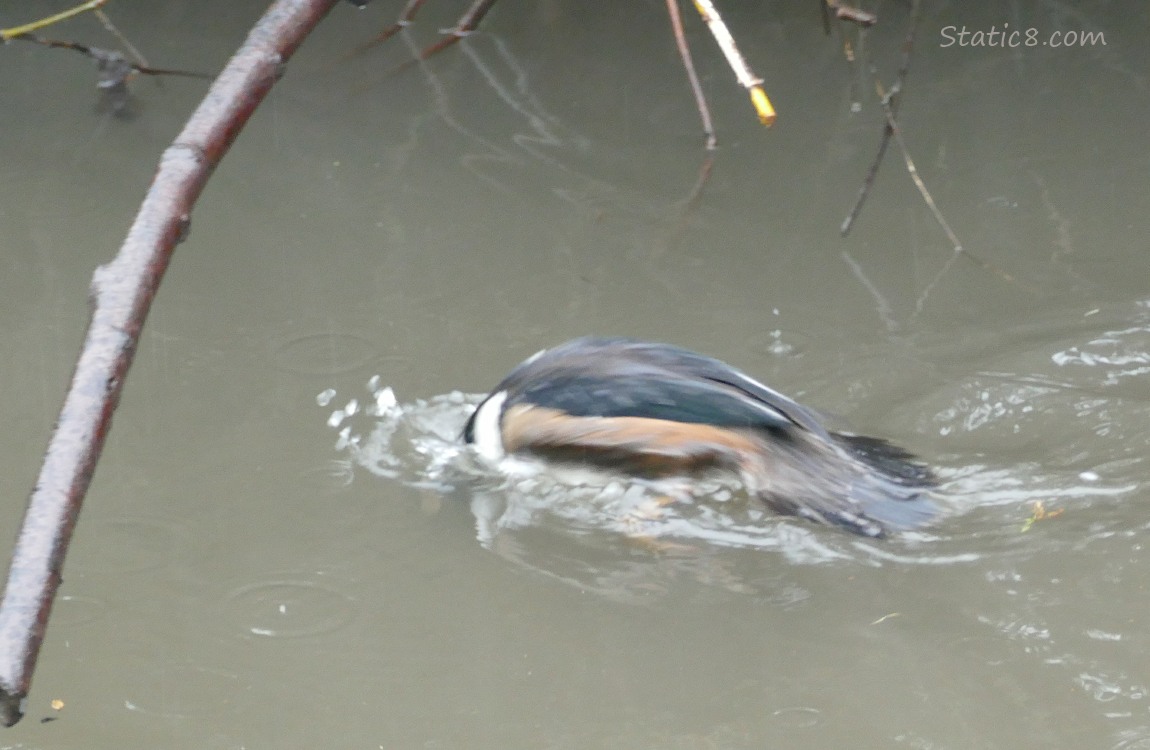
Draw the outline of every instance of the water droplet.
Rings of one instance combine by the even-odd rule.
[[[383,416],[396,408],[398,404],[397,399],[391,387],[386,387],[376,393],[375,400],[376,415]]]
[[[794,728],[806,728],[819,724],[821,713],[818,709],[810,707],[790,707],[776,710],[771,714],[776,720],[786,726]]]

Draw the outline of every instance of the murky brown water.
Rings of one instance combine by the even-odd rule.
[[[1015,276],[1016,282],[956,259],[892,150],[856,231],[844,241],[836,231],[876,147],[882,116],[810,8],[728,7],[728,20],[781,111],[778,126],[763,132],[696,19],[686,17],[723,146],[698,209],[683,215],[703,156],[695,111],[667,30],[663,4],[500,3],[482,33],[423,68],[386,76],[408,53],[405,39],[347,62],[342,55],[391,20],[398,3],[378,1],[365,13],[341,6],[307,45],[212,180],[158,298],[80,523],[24,723],[0,733],[1,748],[680,748],[1150,748],[1150,654],[1146,629],[1150,334],[1146,120],[1150,99],[1143,5],[995,4],[984,9],[928,3],[902,114],[908,144],[937,202],[969,250]],[[523,512],[484,536],[481,520],[522,499],[498,488],[444,493],[441,459],[470,399],[533,351],[586,332],[651,337],[716,354],[863,431],[895,438],[941,466],[954,515],[930,531],[878,543],[774,518],[740,537],[719,526],[639,543],[595,517]],[[86,323],[86,283],[120,243],[158,158],[204,90],[196,81],[137,82],[138,114],[127,122],[94,113],[91,73],[80,56],[12,44],[0,50],[0,331],[1,527],[14,534]],[[218,68],[263,3],[115,3],[110,12],[159,67]],[[942,27],[1005,24],[1049,32],[1104,31],[1107,44],[1079,49],[940,47]],[[896,63],[906,10],[886,3],[871,44],[888,79]],[[387,386],[403,409],[386,436],[364,407]],[[437,0],[414,33],[425,44],[462,4]],[[90,18],[58,33],[108,44]],[[24,21],[24,4],[2,2],[0,23]],[[333,429],[326,420],[354,398],[360,409]],[[1037,500],[1055,515],[1024,528]],[[343,427],[360,447],[336,446]]]

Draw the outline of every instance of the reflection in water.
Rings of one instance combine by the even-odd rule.
[[[483,547],[543,575],[614,598],[628,599],[667,591],[675,578],[684,577],[748,594],[755,569],[748,558],[725,556],[717,551],[726,546],[778,551],[791,560],[808,564],[850,557],[850,541],[835,537],[832,544],[798,520],[778,519],[747,499],[738,488],[719,478],[694,483],[633,481],[589,475],[590,483],[572,484],[569,476],[557,477],[531,462],[510,461],[507,474],[483,468],[459,438],[466,419],[483,396],[453,393],[401,405],[390,390],[372,379],[370,405],[361,409],[356,398],[331,412],[327,424],[340,432],[336,449],[348,454],[348,462],[375,475],[465,499],[474,515],[477,539]],[[789,590],[767,593],[784,601],[805,598],[803,593]],[[321,405],[332,405],[336,394],[326,390],[318,399]]]
[[[613,599],[630,600],[667,592],[677,579],[693,580],[738,593],[752,593],[786,605],[805,599],[808,593],[764,578],[758,557],[730,552],[739,549],[775,552],[793,564],[813,564],[850,560],[876,565],[886,560],[935,564],[974,559],[973,554],[939,555],[929,546],[934,537],[926,532],[907,533],[881,546],[772,514],[747,498],[740,488],[720,476],[696,482],[648,482],[592,476],[586,484],[572,484],[570,476],[557,476],[528,461],[510,461],[502,474],[483,468],[459,439],[464,423],[482,396],[453,393],[403,405],[373,378],[370,405],[363,409],[355,398],[331,412],[327,424],[340,432],[337,448],[349,457],[338,462],[342,471],[349,463],[373,474],[465,499],[475,519],[476,537],[483,547],[537,573]],[[327,390],[317,399],[323,405],[332,405],[336,394]]]
[[[662,223],[668,218],[668,205],[652,201],[648,193],[626,189],[619,181],[608,181],[597,175],[608,172],[612,164],[597,162],[600,155],[589,139],[573,130],[568,122],[550,111],[536,92],[527,68],[500,36],[485,34],[461,40],[457,47],[474,71],[476,85],[486,86],[491,95],[479,121],[456,103],[459,99],[454,87],[440,78],[435,61],[419,61],[419,70],[432,97],[434,117],[454,133],[453,145],[463,147],[457,158],[460,165],[486,185],[512,197],[536,190],[542,195],[552,196],[597,223],[607,216],[640,217]],[[418,56],[419,44],[407,34],[402,34],[414,56]],[[414,143],[400,151],[402,159],[418,152]],[[469,95],[464,102],[468,111],[475,107],[476,100]],[[690,182],[683,185],[684,202],[692,191]]]

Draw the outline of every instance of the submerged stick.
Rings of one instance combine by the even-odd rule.
[[[404,28],[412,24],[418,11],[426,0],[409,0],[394,23],[383,30],[373,39],[358,48],[355,52],[360,53],[373,46],[387,40]]]
[[[694,66],[689,46],[686,40],[678,5],[678,0],[666,0],[675,40],[682,61],[695,99],[697,108],[700,115],[706,139],[705,146],[707,150],[714,150],[717,146],[717,141],[709,108]]]
[[[96,270],[91,286],[92,316],[78,363],[21,527],[0,608],[0,723],[10,726],[21,718],[72,531],[105,439],[150,306],[176,245],[186,236],[191,208],[217,165],[260,102],[282,73],[284,63],[338,0],[277,0],[257,23],[171,146],[163,153],[158,170],[122,247],[113,262]]]
[[[496,0],[475,0],[472,4],[458,20],[455,26],[448,30],[444,38],[422,50],[419,56],[419,60],[425,60],[437,53],[459,42],[462,38],[471,34],[478,26],[491,7],[495,4]]]
[[[472,4],[459,18],[454,27],[441,31],[445,36],[438,41],[424,48],[412,59],[393,68],[388,75],[392,75],[401,72],[454,45],[477,29],[479,24],[494,5],[497,0],[473,0]],[[415,15],[426,0],[410,0],[395,22],[381,32],[374,38],[356,48],[349,57],[358,55],[387,40],[413,23]],[[350,0],[356,4],[359,0]]]

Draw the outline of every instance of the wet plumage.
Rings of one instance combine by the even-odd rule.
[[[583,338],[543,351],[514,368],[471,415],[462,437],[493,463],[508,454],[525,454],[563,463],[580,463],[645,477],[688,475],[715,470],[737,472],[750,492],[776,511],[838,526],[869,536],[881,536],[888,530],[914,528],[931,520],[939,512],[929,493],[934,484],[930,471],[901,449],[882,440],[830,431],[815,412],[718,360],[668,345],[626,339]]]

